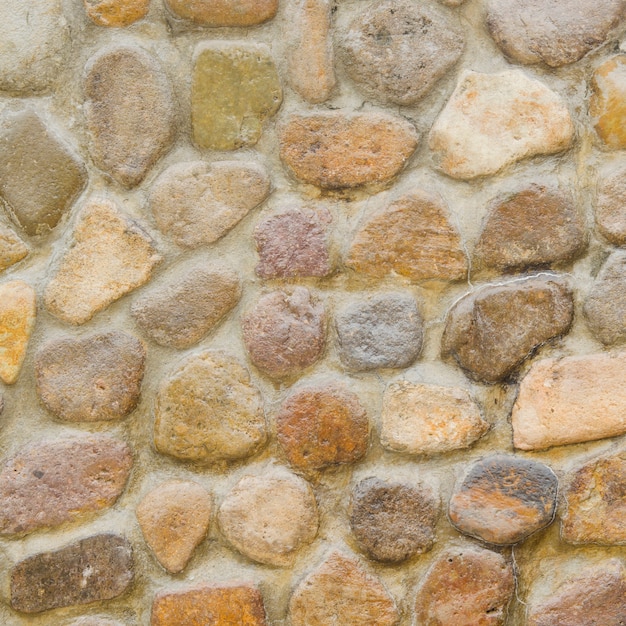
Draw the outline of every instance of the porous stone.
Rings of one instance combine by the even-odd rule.
[[[596,225],[601,234],[611,243],[618,246],[626,245],[626,166],[605,168],[601,173],[598,181],[595,211],[595,219]]]
[[[260,474],[244,476],[226,496],[217,514],[221,531],[228,541],[245,556],[260,563],[278,566],[287,566],[291,564],[298,550],[313,541],[317,533],[319,521],[316,501],[311,487],[303,479],[280,468],[272,468]]]
[[[539,346],[549,340],[564,334],[569,330],[572,321],[574,309],[572,293],[564,280],[558,277],[543,277],[537,276],[502,284],[486,285],[464,297],[449,311],[442,339],[442,355],[453,357],[470,378],[489,383],[493,383],[506,379]]]
[[[86,12],[90,19],[96,24],[100,26],[115,27],[122,27],[127,26],[145,17],[149,9],[150,4],[150,0],[83,0]]]
[[[16,564],[11,572],[11,605],[13,609],[26,613],[35,613],[55,608],[84,604],[111,599],[121,595],[129,588],[134,576],[131,544],[123,537],[113,534],[101,534],[82,539],[56,551],[39,553]]]
[[[540,82],[531,78],[520,70],[508,70],[500,73],[486,74],[470,71],[463,71],[455,90],[431,129],[429,145],[442,171],[453,178],[468,179],[495,174],[505,167],[524,158],[561,152],[570,146],[575,130],[568,108],[560,96]]]
[[[375,211],[358,230],[351,245],[346,261],[347,266],[357,271],[376,278],[397,274],[414,281],[429,280],[461,280],[467,276],[468,263],[458,231],[449,221],[448,210],[442,198],[435,194],[420,190],[416,190]]]
[[[192,90],[191,99],[193,138],[198,147],[216,150],[231,150],[256,144],[261,135],[264,121],[276,113],[282,102],[282,90],[277,71],[269,50],[264,44],[221,41],[202,44],[195,55],[192,77]]]
[[[216,27],[245,27],[257,25],[271,19],[275,16],[278,6],[278,0],[165,0],[167,7],[178,17],[192,21],[203,26]]]
[[[258,389],[251,383],[249,373],[237,359],[223,352],[207,351],[187,357],[163,382],[158,389],[155,407],[154,440],[158,451],[181,459],[205,463],[236,460],[252,455],[265,443],[267,436],[262,398]]]
[[[0,534],[5,535],[25,534],[45,528],[52,528],[113,505],[125,487],[133,462],[130,448],[126,443],[103,434],[85,434],[76,436],[30,444],[20,449],[17,454],[5,462],[0,473],[0,497],[3,504],[0,514]]]
[[[381,416],[381,429],[380,436],[382,445],[389,450],[411,454],[434,455],[468,447],[485,434],[490,425],[482,417],[478,406],[465,389],[457,387],[446,387],[400,381],[389,385],[384,392]]]
[[[589,112],[597,134],[603,144],[610,149],[624,149],[626,145],[626,130],[624,126],[626,115],[626,55],[618,55],[604,62],[596,68],[592,78],[591,85],[592,93],[589,105]]]
[[[418,136],[414,126],[402,118],[381,112],[355,113],[348,114],[336,111],[305,115],[291,115],[279,130],[280,156],[283,162],[295,177],[301,181],[326,189],[356,188],[362,185],[387,182],[398,174],[418,145]]]
[[[145,540],[161,565],[170,573],[180,573],[189,562],[195,549],[205,537],[209,529],[212,507],[210,494],[198,484],[190,481],[171,480],[159,485],[145,496],[137,506],[136,515]]]
[[[255,162],[243,161],[219,161],[211,163],[195,161],[173,164],[161,174],[151,189],[149,204],[159,230],[179,245],[188,248],[194,248],[217,241],[232,229],[253,209],[263,202],[270,193],[270,179],[265,169]]]
[[[154,165],[169,149],[174,139],[175,131],[174,105],[171,85],[157,60],[141,48],[125,45],[117,45],[102,50],[89,60],[84,77],[85,111],[86,124],[91,137],[90,152],[95,165],[123,186],[130,188],[139,184]]]
[[[541,463],[508,455],[494,455],[481,460],[472,465],[464,478],[456,486],[449,504],[449,519],[461,532],[497,545],[508,545],[520,542],[534,532],[547,526],[552,522],[555,514],[558,480],[550,468]]]
[[[406,106],[414,104],[429,93],[438,80],[457,63],[464,49],[464,37],[457,21],[452,14],[429,4],[416,4],[407,0],[388,0],[384,2],[371,4],[360,12],[340,41],[343,62],[348,73],[362,91],[376,99],[395,104]]]
[[[26,257],[29,252],[29,248],[17,235],[12,229],[0,223],[0,273]]]
[[[367,451],[369,436],[369,419],[357,396],[338,385],[332,384],[303,389],[290,395],[280,408],[275,420],[278,441],[291,465],[298,470],[305,471],[320,470],[330,466],[355,462],[362,458]]]
[[[98,312],[116,300],[149,280],[153,269],[161,260],[153,241],[137,223],[124,216],[112,202],[104,199],[91,199],[80,211],[74,229],[72,243],[65,253],[44,292],[44,301],[49,312],[66,322],[77,325],[87,322]]]
[[[137,407],[143,377],[146,352],[144,347],[138,339],[119,330],[87,336],[83,338],[68,338],[52,341],[44,345],[36,355],[35,370],[37,391],[41,400],[48,410],[58,419],[70,422],[90,422],[104,420],[116,420],[126,416]]]

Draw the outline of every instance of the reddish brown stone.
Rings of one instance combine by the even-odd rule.
[[[618,246],[626,245],[626,167],[623,165],[619,167],[610,166],[602,171],[598,182],[595,215],[596,224],[601,234],[611,243]]]
[[[147,14],[150,4],[150,0],[83,0],[86,12],[90,19],[97,25],[111,27],[122,27],[127,26],[142,18]]]
[[[166,0],[166,6],[177,16],[205,26],[216,27],[242,27],[253,26],[264,22],[274,17],[278,7],[278,0]]]

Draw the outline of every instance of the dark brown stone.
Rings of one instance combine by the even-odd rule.
[[[618,246],[626,245],[626,166],[616,168],[612,167],[602,172],[598,183],[595,216],[596,224],[601,234],[611,243]]]

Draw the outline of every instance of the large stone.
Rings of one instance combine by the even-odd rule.
[[[595,211],[595,219],[597,227],[601,234],[611,243],[618,246],[626,245],[626,166],[622,165],[617,167],[613,166],[605,168],[601,171],[597,187],[597,193]]]
[[[174,139],[175,131],[174,105],[171,85],[157,60],[140,48],[126,45],[117,45],[98,52],[87,64],[84,82],[86,124],[91,137],[90,151],[95,165],[125,187],[134,187],[141,182],[149,170],[169,149]]]
[[[355,188],[366,184],[384,183],[396,176],[417,147],[418,136],[414,126],[402,118],[381,112],[356,113],[348,114],[338,111],[304,115],[291,115],[279,131],[281,159],[297,179],[327,189]]]
[[[276,113],[282,103],[282,90],[277,71],[269,50],[264,44],[223,41],[214,41],[203,45],[196,51],[192,76],[192,88],[191,101],[193,138],[198,147],[216,150],[232,150],[256,144],[261,135],[264,121]]]
[[[165,0],[167,7],[178,17],[192,21],[203,26],[216,27],[246,27],[260,24],[274,17],[278,7],[278,0]]]
[[[49,281],[44,293],[45,304],[50,313],[71,324],[83,324],[114,301],[148,281],[154,268],[161,260],[153,241],[137,223],[124,216],[112,202],[104,199],[91,199],[81,210],[75,224],[72,243],[65,253],[56,271]]]
[[[103,434],[84,434],[84,435],[27,445],[5,462],[0,473],[0,497],[2,504],[0,515],[0,535],[26,534],[45,528],[52,528],[113,505],[125,487],[133,463],[130,447],[123,442]]]
[[[442,340],[442,355],[452,356],[471,378],[488,383],[494,383],[506,379],[539,346],[549,340],[564,334],[569,330],[573,318],[574,308],[572,293],[564,280],[557,277],[543,277],[539,276],[502,284],[487,285],[467,295],[454,305],[448,314]]]
[[[0,272],[2,272],[26,257],[29,252],[28,246],[16,235],[14,231],[0,222]]]
[[[573,138],[574,126],[567,106],[558,94],[520,70],[508,70],[500,73],[488,74],[466,71],[461,74],[457,87],[431,129],[429,144],[441,169],[452,178],[468,179],[495,174],[510,164],[528,157],[557,153],[569,147]]]
[[[93,22],[99,26],[114,27],[122,27],[127,26],[146,16],[150,6],[150,0],[83,0],[86,13]]]
[[[597,134],[605,146],[611,149],[626,149],[626,129],[624,123],[626,116],[626,55],[620,55],[607,60],[596,68],[591,83],[592,93],[589,105],[589,112]]]

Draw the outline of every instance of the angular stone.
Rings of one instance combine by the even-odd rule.
[[[415,604],[415,614],[420,626],[495,626],[503,626],[507,618],[507,609],[515,589],[515,581],[513,568],[500,554],[477,547],[449,549],[432,564],[420,585]]]
[[[590,51],[603,43],[612,29],[618,25],[624,14],[625,5],[623,0],[560,0],[554,3],[541,0],[490,0],[487,5],[487,26],[492,37],[505,54],[516,61],[525,64],[532,64],[542,62],[552,67],[557,67],[577,61]]]
[[[55,608],[84,604],[111,599],[119,596],[125,592],[133,580],[133,568],[132,547],[126,539],[114,534],[99,534],[80,540],[56,551],[37,554],[18,563],[11,571],[11,605],[13,609],[26,613],[35,613]]]
[[[162,566],[170,573],[178,573],[184,569],[193,555],[194,550],[202,541],[208,532],[212,508],[210,494],[198,484],[190,481],[171,480],[161,484],[147,494],[137,506],[136,515],[145,540]]]
[[[596,226],[602,235],[611,243],[618,246],[626,245],[626,166],[606,168],[602,171],[598,182],[595,215]]]
[[[44,299],[49,312],[66,322],[77,325],[85,323],[97,313],[122,296],[149,281],[153,269],[161,260],[153,241],[137,223],[124,216],[112,202],[102,199],[92,199],[81,209],[74,228],[73,242],[66,252],[45,290]]]
[[[125,487],[133,463],[131,449],[123,442],[103,434],[85,434],[67,438],[27,445],[5,462],[0,473],[0,498],[3,504],[0,514],[0,534],[4,536],[29,533],[45,528],[52,528],[113,505]]]
[[[482,417],[478,406],[466,390],[458,387],[446,387],[402,381],[388,385],[384,393],[381,420],[381,444],[389,450],[411,454],[433,455],[468,447],[487,432],[489,425]]]
[[[356,113],[348,114],[338,111],[304,115],[292,115],[279,131],[280,157],[295,177],[303,182],[327,189],[355,188],[366,184],[384,183],[398,174],[418,145],[418,136],[414,126],[404,119],[381,112]]]
[[[357,371],[366,371],[379,368],[406,368],[418,357],[421,350],[423,337],[423,321],[413,295],[398,292],[374,295],[354,301],[337,315],[336,322],[339,355],[343,364],[349,369]]]
[[[197,161],[185,163],[176,163],[165,170],[153,185],[150,195],[150,208],[160,231],[174,240],[178,245],[188,248],[194,248],[217,241],[236,225],[253,209],[264,201],[270,193],[270,180],[266,170],[255,162],[243,161],[221,161],[210,163]]]
[[[319,522],[316,501],[311,487],[303,479],[280,468],[272,468],[260,475],[246,475],[236,484],[223,501],[218,513],[218,519],[221,532],[234,547],[250,559],[261,563],[278,566],[287,566],[291,564],[298,550],[313,541],[317,533]]]
[[[150,4],[150,0],[83,0],[86,12],[90,19],[96,24],[100,26],[115,27],[122,27],[127,26],[145,17],[149,9]]]
[[[442,355],[453,357],[471,379],[492,383],[506,379],[539,346],[549,340],[564,334],[569,330],[572,321],[574,309],[572,292],[562,278],[537,276],[502,284],[487,285],[469,294],[454,305],[448,314],[442,341]]]
[[[435,527],[439,514],[440,503],[430,489],[403,484],[386,482],[372,477],[359,482],[354,489],[352,496],[350,519],[350,526],[360,546],[371,558],[385,562],[400,562],[417,554],[421,554],[431,549],[435,539]]]
[[[154,440],[158,451],[181,459],[205,463],[235,460],[247,457],[255,453],[266,441],[267,435],[261,394],[251,382],[248,372],[237,359],[223,352],[207,351],[187,357],[169,377],[164,380],[158,390],[155,409]]]
[[[592,93],[589,105],[589,112],[597,134],[606,147],[613,149],[626,149],[626,129],[624,123],[626,116],[626,55],[618,55],[604,62],[596,68],[591,83]]]
[[[358,271],[377,278],[397,274],[415,281],[434,279],[443,280],[461,280],[467,276],[468,263],[458,231],[450,223],[448,210],[441,196],[420,190],[416,190],[375,211],[358,230],[351,245],[345,265]]]
[[[282,90],[277,71],[269,50],[265,44],[224,41],[203,43],[196,53],[192,77],[192,90],[191,99],[193,140],[199,147],[215,150],[232,150],[256,144],[261,135],[263,122],[276,113],[282,102]]]
[[[125,187],[134,187],[142,181],[151,167],[169,150],[175,135],[175,124],[174,105],[171,86],[166,75],[155,58],[140,48],[123,45],[119,45],[101,50],[88,62],[84,82],[86,124],[91,137],[90,152],[95,165]]]
[[[535,363],[521,382],[518,395],[512,411],[513,440],[516,448],[527,450],[544,449],[553,446],[590,441],[620,435],[626,433],[626,393],[623,376],[626,366],[626,352],[617,352],[568,357],[557,359],[544,359]]]
[[[333,624],[333,626],[353,626],[357,624],[364,626],[394,626],[399,622],[400,616],[393,599],[378,578],[364,570],[358,562],[335,551],[323,564],[301,581],[290,599],[289,608],[290,625],[295,626],[313,626],[319,624]]]
[[[412,3],[408,0],[387,0],[372,5],[360,12],[340,41],[343,62],[347,72],[365,94],[384,102],[407,106],[414,104],[430,92],[437,81],[457,63],[464,49],[464,39],[463,32],[451,14],[433,5]]]
[[[197,266],[185,270],[182,275],[178,272],[172,272],[166,278],[153,285],[134,302],[131,308],[131,313],[145,334],[159,344],[180,349],[189,347],[201,340],[238,303],[242,292],[240,276],[229,268],[217,266],[211,269]]]
[[[26,257],[29,253],[29,249],[23,241],[9,228],[0,223],[0,273]]]
[[[216,27],[244,27],[257,25],[273,18],[277,12],[278,0],[165,0],[167,7],[178,17],[192,21],[203,26]]]
[[[298,286],[293,288],[290,292],[276,291],[261,297],[252,310],[242,318],[243,337],[246,348],[254,365],[269,376],[275,378],[289,377],[297,374],[317,361],[321,356],[325,346],[326,336],[326,327],[324,307],[306,288]]]
[[[291,465],[296,469],[302,471],[320,470],[333,465],[355,462],[364,456],[367,450],[369,437],[369,419],[357,396],[338,385],[310,387],[294,393],[288,397],[281,407],[275,419],[278,441]]]
[[[86,617],[81,617],[69,623],[68,626],[125,626],[122,622],[104,617],[100,616],[84,616]]]
[[[534,532],[549,525],[554,519],[558,486],[558,479],[549,467],[541,463],[508,455],[495,455],[483,459],[473,464],[462,481],[458,483],[450,500],[448,513],[451,523],[463,533],[497,545],[508,545],[520,542]]]
[[[471,71],[463,71],[455,90],[431,129],[429,144],[441,169],[452,178],[470,179],[480,176],[493,175],[512,163],[528,157],[557,153],[569,147],[573,139],[574,127],[568,108],[559,95],[545,86],[542,82],[532,79],[520,70],[510,70],[495,74],[484,74]]]

